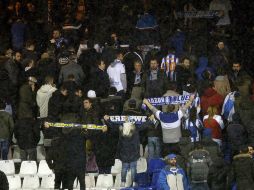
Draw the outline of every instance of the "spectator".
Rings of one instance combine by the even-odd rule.
[[[208,151],[206,151],[200,143],[196,143],[195,145],[195,149],[189,153],[189,158],[187,171],[189,180],[190,180],[191,185],[191,189],[196,189],[209,190],[209,188],[207,182],[208,175],[209,169],[212,163],[211,158]]]
[[[154,58],[153,57],[150,61],[150,70],[143,74],[142,83],[143,87],[145,90],[145,96],[146,98],[153,97],[161,97],[166,90],[167,82],[166,76],[165,73],[159,70],[159,66],[158,61]]]
[[[170,82],[169,84],[168,82],[167,89],[166,93],[162,96],[177,96],[181,95],[175,90],[177,90],[177,86],[175,82]],[[163,105],[162,107],[162,111],[165,112],[167,111],[168,107],[167,105]],[[175,106],[175,110],[173,111],[177,111],[179,108],[179,104],[176,104]]]
[[[26,118],[34,119],[36,116],[36,87],[37,79],[34,77],[28,77],[28,82],[21,86],[20,90],[19,91],[19,99],[18,114],[18,118],[21,119],[28,119]]]
[[[231,91],[229,80],[225,70],[223,67],[219,67],[217,70],[217,75],[214,81],[214,89],[224,98],[225,98],[227,94],[228,95]]]
[[[144,99],[143,102],[153,113],[160,122],[161,124],[162,129],[163,145],[163,154],[166,155],[170,152],[173,147],[177,146],[181,136],[181,119],[183,116],[186,110],[191,104],[195,96],[191,96],[190,101],[185,104],[183,108],[180,109],[176,112],[174,112],[175,106],[171,104],[171,105],[168,106],[168,111],[166,112],[162,112],[158,110],[153,106],[149,103],[147,99]]]
[[[14,126],[14,122],[12,116],[4,110],[6,106],[4,102],[1,99],[0,102],[0,127],[1,125],[0,134],[0,144],[1,156],[2,160],[8,160],[9,144],[12,138]]]
[[[61,37],[61,33],[59,29],[54,29],[52,33],[52,39],[50,39],[48,46],[49,49],[55,53],[55,55],[58,55],[59,51],[65,47],[67,43],[67,40],[65,38]]]
[[[128,85],[128,89],[127,89],[129,97],[131,94],[132,96],[133,88],[136,88],[140,95],[141,94],[142,94],[143,89],[141,87],[141,83],[143,74],[142,67],[142,62],[140,60],[136,60],[135,62],[134,60],[134,70],[129,73],[127,73]],[[138,95],[139,94],[135,95],[137,97]]]
[[[246,135],[247,135],[244,127],[241,123],[241,119],[239,113],[234,113],[232,117],[232,122],[227,126],[226,131],[227,129],[227,134],[228,142],[230,143],[232,155],[234,156],[236,154],[240,151],[240,147],[241,147],[246,144]]]
[[[157,189],[160,190],[181,189],[184,190],[188,190],[188,184],[186,175],[183,169],[179,167],[178,168],[176,156],[175,154],[169,154],[165,159],[165,160],[168,165],[163,169],[161,171],[159,175],[159,178],[157,182]]]
[[[106,98],[108,96],[108,92],[110,84],[109,80],[109,76],[105,70],[106,66],[104,62],[101,58],[98,58],[97,62],[97,67],[95,71],[92,75],[90,83],[91,83],[91,89],[93,89],[96,93],[97,97]]]
[[[26,59],[31,59],[35,61],[39,60],[38,59],[38,55],[36,51],[35,50],[35,45],[36,45],[34,41],[30,40],[27,40],[26,43],[25,48],[22,52],[23,56],[24,59],[28,58]]]
[[[73,74],[69,74],[67,77],[67,79],[63,84],[65,87],[66,85],[67,90],[69,94],[69,95],[73,95],[75,91],[75,90],[78,86],[75,80],[75,76]]]
[[[45,82],[37,92],[36,101],[39,108],[39,115],[41,119],[48,117],[48,106],[49,100],[54,92],[57,90],[54,83],[54,78],[50,76],[46,76],[45,78]]]
[[[98,110],[95,110],[93,106],[92,100],[89,98],[84,98],[83,101],[83,106],[82,106],[80,114],[81,118],[81,122],[85,124],[99,124]]]
[[[75,79],[76,84],[78,85],[82,85],[84,80],[84,74],[82,70],[81,66],[74,62],[69,59],[69,54],[66,52],[65,52],[60,56],[59,60],[59,64],[62,66],[59,75],[59,84],[61,84],[66,81],[68,76],[71,74],[73,74]]]
[[[22,50],[25,40],[26,30],[27,30],[26,26],[22,20],[21,18],[17,18],[17,20],[13,23],[11,27],[12,39],[12,48],[17,51],[18,49],[18,51]]]
[[[115,87],[117,90],[117,95],[121,96],[123,97],[127,90],[127,81],[126,76],[125,67],[122,62],[123,58],[123,54],[121,51],[117,51],[115,54],[115,58],[114,63],[113,61],[107,69],[107,72],[109,76],[110,84],[111,87]]]
[[[231,173],[231,175],[229,181],[230,182],[229,185],[232,185],[232,181],[236,181],[237,186],[236,184],[238,190],[250,190],[254,188],[254,177],[253,173],[254,165],[253,160],[251,156],[248,152],[249,152],[248,148],[244,146],[245,147],[242,147],[239,154],[235,156],[234,156],[232,164]]]
[[[215,190],[223,190],[227,189],[227,181],[228,173],[230,172],[230,168],[227,166],[222,158],[218,158],[216,159],[215,159],[209,169],[208,178],[207,183],[210,189]]]
[[[177,65],[176,68],[176,79],[177,87],[178,91],[182,91],[183,86],[187,84],[189,80],[193,75],[190,69],[191,64],[189,58],[186,57],[182,59],[181,64]]]
[[[201,108],[203,116],[207,114],[208,110],[208,107],[212,106],[217,108],[218,113],[221,113],[221,110],[223,102],[224,101],[222,96],[214,89],[214,84],[212,83],[210,83],[210,86],[206,89],[205,89],[204,93],[201,97]]]
[[[1,188],[0,189],[3,190],[9,190],[9,184],[7,178],[7,177],[4,172],[3,173],[0,169],[0,180]]]
[[[210,106],[207,111],[208,115],[205,115],[203,119],[204,127],[212,130],[212,137],[214,141],[218,143],[218,145],[222,146],[222,131],[224,128],[224,124],[221,116],[219,115],[218,114],[217,108],[215,107]]]

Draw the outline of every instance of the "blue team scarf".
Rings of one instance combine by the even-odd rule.
[[[190,95],[181,95],[179,96],[169,96],[153,98],[149,98],[146,100],[150,101],[148,102],[154,106],[158,106],[174,104],[184,104],[190,99]],[[142,109],[146,109],[146,105],[142,104]]]

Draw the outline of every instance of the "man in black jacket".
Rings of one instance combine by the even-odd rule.
[[[96,63],[97,65],[96,71],[91,74],[91,79],[90,83],[91,85],[91,89],[95,91],[96,92],[96,96],[102,98],[106,98],[108,95],[108,91],[110,86],[109,77],[106,71],[105,70],[106,66],[104,62],[101,57],[99,57]]]

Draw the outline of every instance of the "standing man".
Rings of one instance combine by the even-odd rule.
[[[110,81],[110,85],[111,87],[115,87],[117,90],[117,95],[124,97],[125,94],[127,90],[127,82],[125,68],[124,64],[122,63],[123,59],[123,54],[121,51],[117,50],[115,54],[116,59],[111,63],[107,69],[107,72],[109,76]]]
[[[187,179],[186,175],[183,169],[178,166],[177,163],[176,155],[174,154],[169,154],[165,159],[166,163],[168,164],[165,168],[161,170],[157,184],[157,190],[169,190],[173,189],[184,190],[188,190],[188,186]]]
[[[159,65],[157,60],[156,58],[152,58],[150,61],[150,70],[145,73],[144,73],[142,81],[143,88],[145,89],[145,96],[146,98],[153,97],[161,97],[166,90],[167,83],[167,79],[165,73],[159,69]]]
[[[9,142],[12,138],[13,131],[14,127],[14,124],[12,116],[7,112],[5,110],[5,104],[1,99],[0,101],[0,143],[1,157],[3,160],[7,160],[8,158],[7,159],[9,148]]]

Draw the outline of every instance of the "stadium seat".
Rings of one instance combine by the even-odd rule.
[[[14,161],[12,160],[1,160],[0,163],[0,170],[6,174],[7,175],[14,175],[15,173],[15,168]]]
[[[139,187],[148,187],[150,184],[150,177],[148,173],[146,172],[142,173],[137,173],[135,178],[135,182],[137,183]]]
[[[44,146],[40,145],[41,146],[37,146],[37,161],[40,162],[41,160],[45,160],[45,151]]]
[[[90,189],[95,187],[95,180],[94,176],[88,175],[86,175],[85,178],[86,189]],[[80,184],[78,180],[77,185],[77,187],[75,188],[80,189]]]
[[[20,151],[20,147],[19,149],[18,145],[14,145],[13,148],[13,154],[12,158],[15,164],[16,163],[20,163],[21,162]]]
[[[39,177],[36,175],[27,175],[29,176],[25,176],[23,182],[22,189],[38,189],[40,186]]]
[[[35,161],[24,161],[21,163],[20,172],[20,176],[33,175],[35,175],[37,172],[37,165]]]
[[[115,163],[113,167],[112,165],[111,172],[111,174],[115,175],[116,174],[121,173],[122,165],[122,163],[119,159],[115,159]]]
[[[9,185],[9,188],[10,190],[19,189],[21,188],[21,179],[19,175],[14,175],[10,176],[7,176],[8,181]]]
[[[117,174],[115,179],[114,188],[120,188],[121,184],[121,173],[120,173],[118,174]]]
[[[139,158],[139,160],[137,162],[137,173],[142,173],[147,171],[147,162],[145,158]]]
[[[96,188],[96,189],[99,188],[108,188],[113,187],[114,183],[113,182],[113,176],[110,174],[100,174],[97,179]]]
[[[157,172],[164,168],[166,164],[165,164],[164,160],[160,159],[151,159],[148,164],[148,170],[149,174],[151,174],[155,172]]]
[[[54,183],[55,177],[55,175],[53,174],[51,174],[47,176],[43,176],[41,182],[41,187],[39,188],[46,189],[54,189],[54,185],[55,181]]]
[[[143,157],[144,155],[143,145],[141,143],[140,145],[140,157]]]
[[[38,174],[36,174],[40,177],[47,176],[54,173],[53,172],[50,168],[49,168],[47,163],[46,160],[41,160],[39,164],[38,170]]]

